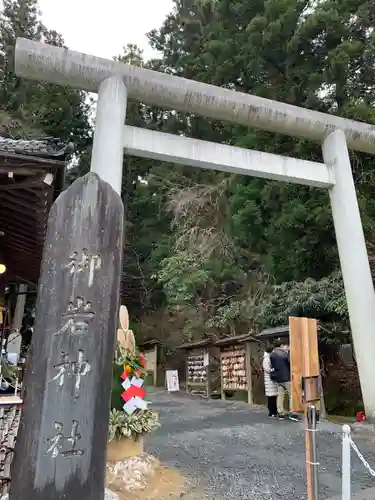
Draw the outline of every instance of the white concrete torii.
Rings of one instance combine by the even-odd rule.
[[[190,80],[23,39],[17,39],[15,55],[15,68],[18,76],[98,93],[98,98],[91,168],[120,194],[124,153],[194,166],[326,188],[329,190],[333,218],[362,392],[367,418],[375,422],[375,393],[372,382],[375,372],[375,295],[347,147],[375,155],[375,126],[362,123]],[[259,128],[292,136],[311,139],[322,143],[324,164],[265,153],[166,134],[125,125],[127,97],[134,100],[175,110],[195,113],[207,117]]]

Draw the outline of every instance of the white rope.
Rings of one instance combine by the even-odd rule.
[[[363,465],[368,471],[371,476],[375,477],[375,472],[371,467],[367,461],[359,450],[357,446],[354,442],[350,436],[349,437],[350,445],[362,463]]]

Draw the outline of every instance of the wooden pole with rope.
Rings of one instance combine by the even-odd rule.
[[[306,468],[307,482],[307,500],[318,500],[318,466],[316,444],[316,425],[318,418],[317,406],[319,403],[321,395],[317,331],[317,320],[308,318],[289,317],[290,333],[290,343],[291,365],[292,378],[291,383],[291,410],[298,412],[303,412],[305,417]]]

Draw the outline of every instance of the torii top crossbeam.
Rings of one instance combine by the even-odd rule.
[[[349,149],[375,154],[375,126],[250,95],[134,66],[20,38],[16,43],[15,60],[16,72],[19,76],[54,83],[96,93],[101,82],[111,76],[117,75],[123,78],[130,99],[175,110],[194,113],[212,118],[255,127],[292,136],[306,138],[321,142],[332,130],[339,129],[344,131]]]

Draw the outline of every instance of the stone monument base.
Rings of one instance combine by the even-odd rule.
[[[141,456],[126,459],[116,463],[107,463],[107,485],[111,490],[119,495],[120,500],[159,500],[167,498],[179,498],[185,486],[185,480],[177,471],[163,467],[156,458],[143,452]]]
[[[113,490],[119,490],[125,492],[131,492],[145,488],[150,480],[155,474],[155,472],[160,465],[158,460],[150,455],[144,453],[137,456],[133,456],[119,461],[113,462],[109,461],[107,464],[107,483],[109,487],[114,486]]]
[[[120,498],[118,494],[106,488],[105,491],[105,495],[104,500],[120,500]],[[7,494],[0,498],[0,500],[9,500],[9,495]]]

